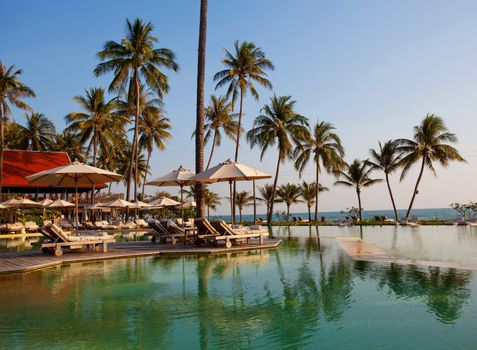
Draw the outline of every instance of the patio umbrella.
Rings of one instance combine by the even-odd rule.
[[[230,202],[232,221],[232,225],[236,222],[233,214],[234,202],[232,191],[232,183],[236,181],[247,181],[271,178],[271,175],[265,173],[250,167],[241,163],[235,162],[229,159],[228,160],[217,165],[205,171],[194,176],[192,180],[199,182],[206,183],[229,182]]]
[[[30,208],[38,208],[42,206],[40,203],[31,200],[26,198],[23,198],[19,199],[10,199],[0,204],[2,204],[9,207]]]
[[[183,204],[183,208],[189,209],[196,208],[197,205],[195,201],[188,201]]]
[[[0,209],[6,209],[7,207],[0,203]]]
[[[39,202],[39,205],[40,203],[43,207],[47,207],[49,204],[53,203],[53,199],[52,201],[50,198],[46,198]]]
[[[67,217],[69,217],[67,208],[75,207],[75,204],[72,203],[61,199],[56,199],[58,200],[53,201],[48,205],[47,206],[48,209],[66,209],[67,213],[66,212]]]
[[[140,201],[139,201],[131,203],[134,205],[130,208],[134,209],[143,210],[149,209],[151,206],[151,204]]]
[[[181,205],[181,203],[174,200],[170,198],[166,197],[162,197],[162,198],[157,199],[149,203],[151,207],[165,207],[172,206],[170,207]]]
[[[69,164],[40,172],[26,177],[29,183],[34,184],[44,184],[52,186],[75,186],[75,214],[76,228],[79,222],[78,207],[78,185],[88,185],[92,186],[101,183],[118,181],[123,177],[121,175],[76,161]]]
[[[164,175],[160,177],[150,181],[146,183],[146,185],[161,186],[165,187],[166,186],[180,186],[180,193],[181,199],[179,204],[181,205],[181,214],[182,220],[184,219],[183,204],[182,206],[183,200],[183,187],[194,184],[194,181],[189,180],[194,176],[193,172],[184,168],[180,165],[178,169]]]

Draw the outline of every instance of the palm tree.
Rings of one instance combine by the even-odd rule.
[[[250,143],[252,148],[256,145],[261,146],[261,160],[269,148],[276,145],[278,149],[278,157],[273,188],[272,200],[269,211],[267,214],[268,223],[271,223],[280,165],[286,158],[293,159],[293,147],[299,144],[309,137],[307,118],[296,113],[294,110],[295,101],[291,100],[291,96],[279,96],[274,95],[270,100],[270,104],[264,106],[261,110],[262,114],[255,119],[252,130],[247,133],[247,138]]]
[[[267,218],[270,211],[271,204],[273,201],[273,185],[271,184],[266,184],[264,185],[258,188],[258,189],[260,197],[255,198],[258,199],[256,200],[262,201],[266,204],[266,208]]]
[[[61,151],[66,152],[69,156],[70,160],[77,160],[83,163],[83,157],[85,150],[82,143],[81,143],[79,135],[67,131],[63,131],[63,133],[56,136],[56,142],[55,151]]]
[[[238,123],[235,119],[235,115],[232,112],[232,104],[227,101],[225,97],[217,97],[212,94],[210,105],[205,110],[205,118],[209,121],[204,126],[205,135],[204,142],[206,145],[212,136],[212,144],[209,159],[207,163],[206,170],[210,167],[211,162],[214,152],[216,146],[220,146],[222,138],[221,130],[231,139],[234,141],[237,133]],[[195,134],[194,130],[193,137]]]
[[[103,50],[98,53],[98,57],[102,62],[96,66],[93,73],[97,76],[113,71],[114,77],[109,87],[109,91],[117,91],[120,93],[124,93],[128,84],[130,95],[133,90],[136,97],[136,104],[134,128],[134,133],[130,163],[138,167],[140,163],[135,161],[139,155],[138,134],[139,130],[140,106],[140,92],[141,76],[145,82],[161,99],[169,90],[168,78],[160,69],[164,67],[174,71],[178,71],[179,67],[175,60],[175,54],[170,50],[166,48],[154,48],[154,45],[158,43],[158,39],[152,35],[153,27],[152,22],[144,23],[141,19],[137,19],[132,23],[126,19],[127,27],[125,36],[119,43],[114,41],[109,41],[104,45]],[[130,174],[130,181],[133,173],[135,174],[135,196],[137,196],[138,177],[140,171],[136,170]]]
[[[147,157],[146,168],[149,169],[149,164],[154,145],[161,151],[166,148],[166,142],[170,140],[172,136],[169,132],[171,126],[167,117],[163,116],[163,110],[152,105],[143,108],[140,120],[139,129],[140,136],[139,141],[140,148],[147,150]],[[146,172],[144,175],[141,198],[144,198],[144,194],[146,179]]]
[[[413,164],[421,160],[421,165],[420,170],[406,215],[406,219],[409,218],[415,198],[418,193],[418,189],[425,167],[429,168],[434,175],[437,176],[433,163],[438,162],[442,167],[447,167],[450,161],[456,161],[465,162],[465,160],[460,154],[457,149],[449,144],[458,142],[455,134],[449,132],[442,118],[434,114],[427,114],[420,124],[414,127],[414,135],[412,140],[406,139],[400,139],[395,141],[399,144],[399,150],[405,154],[402,159],[403,169],[400,177],[402,181]]]
[[[0,201],[2,193],[3,161],[3,150],[5,149],[4,138],[4,124],[12,114],[10,105],[23,110],[31,111],[31,109],[23,100],[27,98],[36,96],[33,90],[20,81],[19,77],[23,73],[22,70],[15,70],[14,66],[7,67],[3,65],[2,61],[0,61]]]
[[[205,203],[207,210],[207,217],[211,218],[210,217],[210,209],[215,210],[217,206],[221,203],[221,199],[217,193],[210,190],[206,187],[205,186],[204,197]]]
[[[308,163],[312,158],[315,164],[315,183],[319,183],[319,177],[323,168],[328,173],[337,173],[343,168],[344,162],[344,149],[341,143],[340,137],[334,132],[335,128],[331,123],[322,121],[315,124],[311,137],[304,141],[296,150],[296,155],[295,167],[299,172],[300,176]],[[318,222],[318,208],[319,188],[315,186],[315,207],[314,220]]]
[[[304,181],[298,186],[300,186],[301,196],[304,202],[306,203],[308,211],[308,219],[311,223],[312,220],[311,213],[311,208],[315,202],[316,196],[316,183],[314,182],[308,183]],[[319,192],[328,191],[328,188],[323,186],[320,183],[319,188]]]
[[[101,143],[102,148],[108,149],[118,146],[118,142],[115,131],[118,127],[122,128],[125,123],[129,121],[128,117],[118,116],[113,116],[113,112],[117,105],[114,99],[107,101],[105,99],[105,93],[104,89],[95,87],[85,91],[85,96],[74,96],[73,101],[77,103],[85,112],[72,112],[65,116],[65,120],[68,126],[65,131],[69,132],[76,133],[80,136],[80,140],[83,145],[88,143],[85,159],[86,162],[89,157],[89,152],[92,145],[93,151],[93,157],[92,162],[95,167],[97,167],[98,147]]]
[[[43,151],[50,150],[53,146],[56,135],[56,131],[53,123],[41,113],[32,113],[29,115],[25,113],[26,122],[26,126],[20,126],[20,138],[19,143],[25,145],[28,150],[39,151]]]
[[[395,215],[396,224],[399,220],[397,210],[394,199],[389,180],[389,175],[398,169],[401,165],[402,153],[399,149],[398,143],[392,140],[388,140],[383,145],[379,141],[379,150],[370,149],[370,151],[372,160],[369,163],[373,170],[379,170],[383,171],[385,175],[385,179]]]
[[[368,160],[363,161],[356,159],[350,164],[345,164],[345,168],[339,172],[339,176],[344,178],[344,180],[335,181],[334,185],[339,185],[356,188],[355,189],[358,199],[359,220],[361,223],[362,217],[361,192],[363,188],[371,186],[382,181],[382,179],[373,179],[369,177],[374,168],[369,164]]]
[[[195,168],[197,174],[203,171],[204,161],[204,97],[205,71],[206,49],[207,16],[208,0],[201,0],[200,13],[199,35],[198,50],[197,86],[196,108],[195,151]],[[197,205],[196,214],[198,218],[203,218],[205,210],[204,186],[200,183],[197,183],[197,192],[195,197]]]
[[[248,191],[240,191],[236,193],[235,199],[235,203],[237,206],[239,210],[239,216],[240,224],[242,224],[242,214],[243,208],[252,205],[253,199],[253,198]]]
[[[287,222],[291,221],[290,220],[290,209],[291,205],[301,202],[300,198],[301,194],[300,186],[291,183],[287,183],[278,187],[276,194],[277,194],[277,198],[279,202],[284,202],[287,207]]]
[[[238,153],[240,142],[240,134],[242,129],[243,99],[248,90],[257,101],[259,96],[254,84],[257,83],[266,88],[271,89],[272,85],[267,78],[266,70],[273,70],[274,67],[271,61],[265,57],[265,53],[252,42],[241,42],[237,41],[234,43],[235,55],[226,49],[224,49],[225,53],[225,57],[222,61],[226,68],[216,73],[214,77],[214,81],[218,81],[215,89],[228,84],[228,88],[226,96],[228,98],[232,95],[232,104],[234,104],[239,94],[240,97],[239,114],[236,142],[235,156],[234,160],[238,162]]]
[[[7,122],[4,127],[4,145],[5,149],[26,149],[28,145],[21,143],[21,136],[22,126],[14,122]]]
[[[138,162],[137,167],[135,164],[131,164],[130,161],[132,150],[131,148],[123,150],[123,154],[118,157],[117,162],[117,173],[126,175],[132,173],[135,179],[137,174],[135,174],[136,170],[138,171],[137,178],[139,182],[138,185],[141,186],[142,184],[142,180],[149,171],[146,166],[146,159],[143,153],[139,154]],[[128,181],[127,176],[123,176],[123,182],[126,186]]]

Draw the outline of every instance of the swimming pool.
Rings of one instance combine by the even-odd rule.
[[[289,238],[287,229],[274,233],[286,239],[277,250],[234,253],[212,256],[166,256],[76,264],[29,273],[1,276],[0,305],[0,348],[16,349],[31,348],[65,349],[116,348],[198,348],[207,349],[240,348],[403,349],[466,349],[473,348],[477,339],[477,277],[471,271],[394,265],[390,266],[366,262],[355,262],[348,258],[333,238],[317,238],[316,233],[298,232],[293,227]]]

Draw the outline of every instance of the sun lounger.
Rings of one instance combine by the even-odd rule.
[[[414,218],[406,219],[408,218],[404,218],[400,220],[400,225],[405,226],[415,227],[421,225],[417,222],[419,222],[419,219],[418,218]]]
[[[24,225],[22,223],[18,222],[17,223],[13,223],[1,224],[0,227],[0,232],[5,233],[19,233],[24,229]]]
[[[137,219],[136,218],[135,223],[137,226],[137,228],[144,228],[148,227],[148,223],[143,219]]]
[[[62,229],[67,230],[71,230],[73,227],[73,225],[67,221],[63,221],[65,220],[61,221],[60,221],[59,225]]]
[[[148,220],[148,225],[155,231],[148,233],[144,234],[151,236],[151,243],[155,243],[158,238],[160,243],[167,243],[168,239],[174,246],[178,239],[185,238],[185,232],[175,232],[167,228],[164,224],[159,221],[155,219]]]
[[[260,240],[260,244],[263,244],[263,232],[260,230],[235,229],[232,229],[225,221],[221,220],[211,221],[210,224],[221,236],[214,239],[219,240],[224,240],[227,248],[231,247],[233,242],[237,243],[242,242],[248,243],[250,238],[257,238]]]
[[[217,241],[215,238],[221,236],[219,232],[215,229],[207,219],[203,218],[194,219],[194,223],[197,228],[197,232],[195,242],[196,245],[200,245],[202,242],[211,243],[217,246]]]
[[[28,221],[24,223],[24,225],[26,232],[37,232],[39,228],[39,225],[32,221]]]
[[[41,250],[45,253],[59,257],[63,254],[63,249],[66,248],[70,250],[80,249],[85,247],[88,248],[92,248],[95,250],[101,246],[103,252],[107,252],[107,244],[115,241],[114,238],[108,235],[84,235],[78,236],[66,235],[60,227],[54,224],[50,224],[40,228],[40,232],[48,239],[41,244]]]

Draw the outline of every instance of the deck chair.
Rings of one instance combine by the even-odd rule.
[[[232,246],[232,242],[238,243],[240,242],[244,242],[248,243],[251,238],[258,238],[260,241],[260,245],[264,244],[263,243],[263,239],[262,234],[264,233],[260,230],[235,229],[232,229],[225,221],[221,220],[211,221],[211,225],[221,234],[221,238],[215,238],[219,240],[221,239],[225,240],[227,249]]]
[[[148,227],[148,223],[143,219],[136,219],[135,222],[138,228],[144,228]]]
[[[206,218],[198,218],[193,221],[198,230],[196,236],[195,244],[199,246],[202,242],[211,243],[214,245],[217,245],[217,241],[216,238],[221,236],[220,234],[211,224]]]
[[[161,220],[161,223],[169,233],[169,234],[173,235],[177,238],[182,239],[185,243],[187,236],[186,231],[171,220]]]
[[[186,236],[182,233],[180,234],[174,233],[169,230],[159,221],[155,219],[148,220],[148,225],[155,231],[148,233],[144,234],[151,236],[151,243],[155,243],[158,238],[160,243],[167,243],[168,239],[175,246],[177,239]]]
[[[101,245],[103,253],[107,253],[107,244],[115,242],[114,237],[107,235],[84,235],[78,236],[66,235],[60,227],[54,224],[50,224],[40,228],[40,233],[48,239],[41,244],[42,252],[57,256],[58,257],[63,255],[63,247],[72,250],[85,248],[93,248],[93,250],[97,250]]]
[[[28,221],[24,223],[25,228],[26,232],[37,232],[39,228],[39,227],[35,222],[31,221]]]

